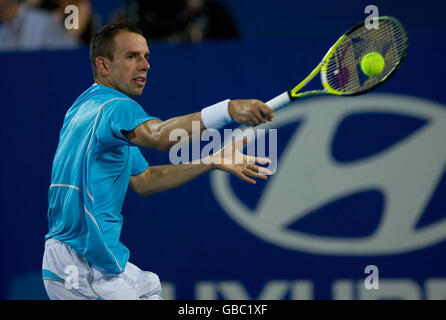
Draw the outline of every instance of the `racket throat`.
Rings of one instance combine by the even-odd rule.
[[[296,100],[299,98],[303,98],[309,96],[320,95],[324,95],[329,93],[329,90],[325,89],[321,89],[323,90],[312,90],[300,93],[295,94],[292,98],[291,97],[292,101]]]

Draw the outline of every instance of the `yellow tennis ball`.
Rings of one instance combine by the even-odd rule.
[[[383,70],[385,66],[385,61],[382,55],[377,52],[370,52],[363,57],[361,61],[361,68],[364,73],[365,74],[369,76],[375,76],[381,73]]]

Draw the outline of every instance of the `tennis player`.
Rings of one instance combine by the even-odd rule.
[[[205,108],[198,112],[162,121],[150,115],[130,97],[141,95],[146,84],[150,52],[146,41],[141,32],[131,25],[105,25],[94,36],[90,44],[90,55],[95,83],[78,97],[66,114],[60,134],[59,143],[53,162],[48,211],[49,232],[46,236],[42,276],[49,299],[161,299],[161,286],[157,274],[147,271],[143,271],[129,261],[129,251],[120,240],[120,234],[123,223],[122,206],[129,185],[140,195],[144,197],[179,186],[208,171],[216,169],[226,171],[248,182],[256,182],[251,178],[266,178],[267,169],[248,162],[215,161],[225,155],[224,149],[209,156],[202,163],[156,166],[150,167],[137,146],[167,151],[177,142],[168,140],[170,132],[177,128],[183,129],[192,136],[192,121],[200,121],[200,132],[209,129],[218,129],[233,121],[254,126],[272,120],[273,112],[263,103],[257,100],[226,100]],[[240,154],[246,161],[247,156]]]

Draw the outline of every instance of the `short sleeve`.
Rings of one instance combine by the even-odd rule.
[[[140,105],[131,99],[119,99],[112,101],[103,107],[101,119],[96,132],[96,135],[103,145],[108,146],[116,146],[129,145],[130,143],[124,135],[122,131],[132,131],[140,124],[146,121],[155,119],[159,120],[159,118],[148,115]]]
[[[131,175],[134,176],[138,175],[146,170],[149,165],[138,147],[134,146],[130,147],[131,170]]]

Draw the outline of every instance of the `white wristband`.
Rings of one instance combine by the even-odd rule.
[[[230,99],[225,100],[220,102],[202,109],[201,112],[201,118],[206,129],[219,129],[232,122],[233,121],[229,114],[228,106]]]

